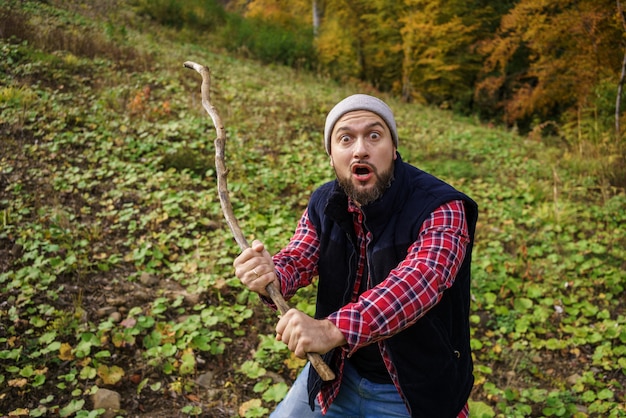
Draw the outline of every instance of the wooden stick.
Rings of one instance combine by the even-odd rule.
[[[226,136],[224,127],[220,117],[216,109],[212,104],[210,100],[210,72],[209,68],[191,61],[186,61],[183,65],[187,68],[193,69],[199,73],[202,77],[201,91],[202,105],[211,118],[215,127],[217,136],[214,142],[215,146],[215,161],[217,176],[217,185],[219,198],[224,216],[235,239],[242,251],[250,246],[244,235],[234,214],[227,186],[227,177],[228,171],[225,165],[225,148]],[[329,381],[334,379],[335,375],[328,365],[324,362],[318,353],[307,353],[307,357],[317,372],[324,381]],[[290,308],[284,299],[277,286],[272,282],[266,288],[266,289],[272,300],[282,314],[286,313]]]

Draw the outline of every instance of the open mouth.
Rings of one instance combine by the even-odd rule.
[[[367,164],[356,163],[352,167],[352,172],[355,178],[360,181],[367,181],[373,176],[373,171],[372,167]]]

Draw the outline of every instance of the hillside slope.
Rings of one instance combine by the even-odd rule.
[[[211,67],[213,100],[226,124],[229,183],[237,217],[248,237],[260,237],[274,251],[287,242],[312,190],[334,176],[322,147],[323,118],[334,103],[353,92],[377,93],[364,85],[340,85],[322,77],[277,66],[265,66],[219,52],[135,15],[125,2],[103,2],[96,7],[73,2],[14,1],[0,7],[0,283],[0,416],[96,416],[91,396],[101,387],[120,394],[119,416],[201,416],[205,417],[264,416],[280,399],[302,364],[271,337],[277,316],[233,279],[232,260],[239,252],[221,215],[212,162],[214,130],[199,101],[200,76],[181,65],[189,59]],[[626,198],[623,190],[611,188],[594,178],[568,152],[438,110],[407,104],[383,95],[396,113],[403,159],[437,175],[474,197],[481,207],[474,261],[472,320],[476,383],[472,398],[472,416],[626,416],[626,298]],[[314,289],[303,289],[290,304],[311,314]]]

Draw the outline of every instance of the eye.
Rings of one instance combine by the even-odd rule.
[[[342,143],[346,143],[350,141],[351,139],[352,138],[348,135],[341,135],[338,139],[339,142]]]
[[[370,133],[370,138],[374,140],[377,140],[381,138],[381,134],[379,132],[375,131]]]

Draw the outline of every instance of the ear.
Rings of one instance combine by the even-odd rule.
[[[330,166],[333,167],[334,167],[334,163],[333,159],[332,154],[329,156],[330,160]]]

